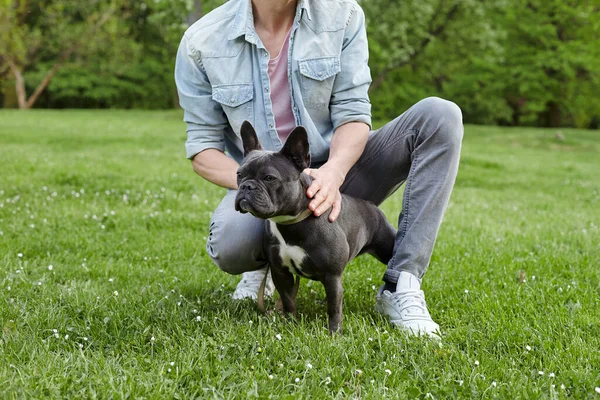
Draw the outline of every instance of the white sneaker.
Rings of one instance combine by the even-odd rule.
[[[375,310],[389,318],[391,323],[408,332],[416,336],[423,335],[427,335],[433,338],[440,339],[439,332],[439,325],[433,321],[428,311],[423,290],[406,290],[398,291],[393,293],[384,289],[383,284],[377,296],[377,300],[375,306]]]
[[[259,270],[243,273],[241,279],[232,295],[232,298],[238,300],[248,298],[255,300],[257,299],[259,289],[265,277],[265,273],[267,272],[267,267]],[[274,292],[275,288],[271,276],[270,269],[265,286],[265,296],[271,296]]]

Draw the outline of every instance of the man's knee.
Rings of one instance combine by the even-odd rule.
[[[206,245],[206,251],[214,263],[223,271],[233,275],[257,269],[263,266],[262,255],[262,240],[264,233],[262,230],[261,220],[256,227],[254,224],[245,224],[240,220],[244,217],[238,214],[235,218],[214,218],[211,222],[209,228],[209,234]]]
[[[235,262],[235,248],[230,243],[228,244],[226,239],[227,237],[226,228],[223,224],[211,221],[209,229],[209,236],[206,245],[206,250],[209,256],[216,265],[222,270],[230,274],[238,274],[242,272],[238,272],[238,267]]]
[[[431,129],[426,132],[436,136],[436,139],[442,142],[452,148],[460,149],[462,141],[464,128],[463,129],[462,111],[455,103],[438,97],[430,97],[422,100],[416,105],[421,113],[425,114],[427,119],[431,121],[436,127],[436,129]]]

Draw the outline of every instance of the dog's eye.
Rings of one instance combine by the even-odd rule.
[[[270,182],[276,180],[276,177],[272,175],[266,175],[263,179],[265,180],[263,181],[267,181]]]
[[[237,172],[237,177],[239,180],[242,176],[241,172]]]

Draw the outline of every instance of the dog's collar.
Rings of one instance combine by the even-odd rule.
[[[291,216],[285,215],[269,218],[269,220],[281,225],[290,225],[298,223],[304,220],[309,217],[312,213],[311,209],[307,209],[295,216]]]

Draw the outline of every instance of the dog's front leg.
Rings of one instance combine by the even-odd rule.
[[[294,277],[288,270],[277,265],[271,265],[271,270],[273,282],[280,296],[281,301],[284,313],[288,313],[296,317],[296,309],[295,300],[297,292],[294,283]]]
[[[324,277],[323,284],[325,288],[328,312],[328,316],[329,330],[331,334],[336,333],[342,333],[342,302],[343,292],[341,275],[335,275],[329,274]]]

